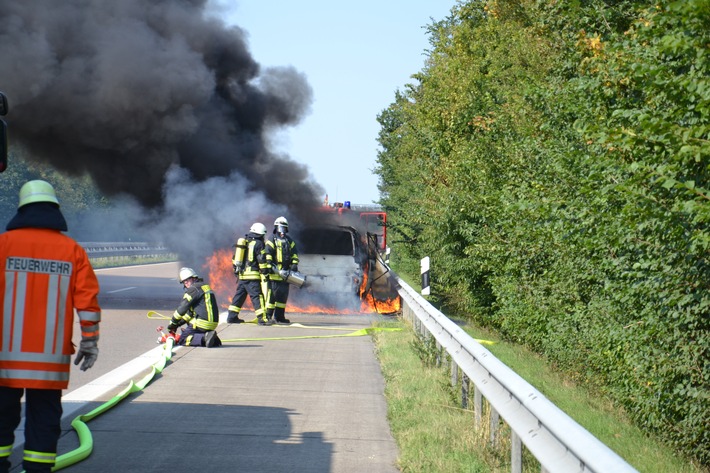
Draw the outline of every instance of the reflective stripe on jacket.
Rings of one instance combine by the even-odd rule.
[[[287,235],[282,239],[275,234],[272,238],[266,241],[266,261],[269,266],[276,266],[276,270],[288,269],[293,265],[297,265],[299,261],[298,254],[295,241]],[[270,280],[281,281],[284,280],[277,271],[270,275]]]
[[[245,261],[245,269],[240,275],[240,279],[249,280],[260,280],[261,276],[260,268],[266,267],[264,249],[264,242],[259,239],[251,239],[248,243]]]
[[[99,284],[85,250],[72,239],[55,229],[18,228],[0,234],[0,386],[19,388],[52,389],[67,389],[69,380],[70,358],[75,351],[72,343],[74,312],[76,308],[82,330],[90,338],[98,338],[98,323],[100,319],[100,308],[98,302]]]
[[[188,323],[192,326],[207,331],[215,330],[219,323],[219,310],[215,295],[208,284],[195,284],[188,288],[176,310],[173,314],[171,322],[178,326]]]

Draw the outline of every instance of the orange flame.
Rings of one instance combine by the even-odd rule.
[[[232,253],[230,249],[218,249],[211,256],[207,257],[202,268],[207,275],[210,286],[216,295],[221,307],[227,309],[236,290],[236,279],[233,272],[232,261]],[[327,307],[315,305],[301,306],[294,302],[288,302],[286,310],[290,312],[329,314],[346,314],[369,313],[390,314],[400,311],[401,301],[398,296],[385,300],[376,299],[370,291],[366,291],[367,283],[367,269],[359,290],[361,303],[359,308],[345,308]],[[247,297],[243,308],[252,309],[250,298]]]
[[[365,311],[365,305],[370,312],[381,314],[392,314],[401,311],[401,298],[398,296],[390,299],[382,300],[378,300],[373,297],[371,293],[368,293],[366,297],[362,302],[363,307],[363,311]]]
[[[226,309],[229,305],[236,289],[236,279],[234,275],[232,264],[232,252],[228,249],[219,249],[206,259],[203,269],[207,274],[209,283],[222,307]]]
[[[371,290],[367,291],[368,282],[369,264],[366,264],[362,283],[360,287],[359,294],[362,301],[362,311],[381,314],[391,314],[397,312],[401,309],[401,299],[398,295],[394,297],[383,300],[376,299]]]

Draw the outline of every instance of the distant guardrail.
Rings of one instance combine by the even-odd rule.
[[[171,250],[161,243],[144,242],[78,242],[85,250],[90,258],[108,258],[131,257],[147,257],[164,256],[174,254]]]
[[[499,420],[503,419],[511,429],[511,473],[522,472],[522,443],[526,446],[539,462],[543,473],[571,473],[576,472],[615,473],[638,472],[634,468],[551,402],[541,393],[498,359],[403,281],[397,277],[400,286],[399,293],[402,299],[403,317],[411,322],[415,329],[425,338],[434,337],[440,356],[438,362],[442,364],[441,350],[445,350],[450,362],[452,386],[461,386],[462,406],[468,406],[470,382],[475,386],[473,400],[475,425],[481,428],[483,412],[483,398],[489,403],[489,420],[491,441],[495,441],[499,431]],[[459,370],[463,373],[459,383]]]

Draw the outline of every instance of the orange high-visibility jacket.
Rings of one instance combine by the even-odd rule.
[[[20,388],[55,389],[66,389],[69,383],[70,359],[74,351],[72,340],[74,308],[79,316],[83,338],[98,339],[98,325],[101,314],[98,302],[99,284],[85,250],[71,238],[54,229],[20,228],[0,234],[0,386]]]

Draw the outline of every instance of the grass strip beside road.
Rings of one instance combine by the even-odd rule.
[[[447,377],[441,369],[423,366],[412,346],[416,338],[403,322],[387,322],[384,326],[405,328],[398,332],[375,332],[373,336],[386,385],[385,394],[388,405],[388,418],[391,430],[400,450],[398,465],[401,471],[429,473],[442,472],[490,472],[484,455],[477,452],[473,429],[471,412],[456,407],[446,386]]]
[[[402,327],[402,331],[384,331],[372,333],[385,381],[385,394],[388,405],[388,418],[393,435],[400,449],[399,468],[404,472],[415,473],[510,472],[510,439],[508,426],[502,426],[495,446],[489,442],[487,407],[484,407],[483,427],[477,431],[474,426],[474,414],[472,409],[461,409],[460,388],[451,388],[449,368],[434,367],[433,347],[425,346],[403,320],[382,323],[382,327]],[[686,459],[678,457],[672,449],[634,426],[622,410],[617,408],[600,393],[596,393],[585,386],[578,386],[548,366],[542,358],[519,346],[502,341],[495,334],[472,327],[464,327],[471,337],[495,341],[494,345],[486,345],[487,349],[541,392],[550,400],[642,473],[701,473],[705,471],[694,466]],[[523,461],[523,472],[540,472],[538,462],[526,450]],[[473,398],[473,387],[469,394]]]
[[[147,264],[170,262],[176,261],[176,255],[161,255],[159,256],[131,256],[109,257],[91,257],[90,260],[91,264],[94,269],[105,268],[109,268]]]

